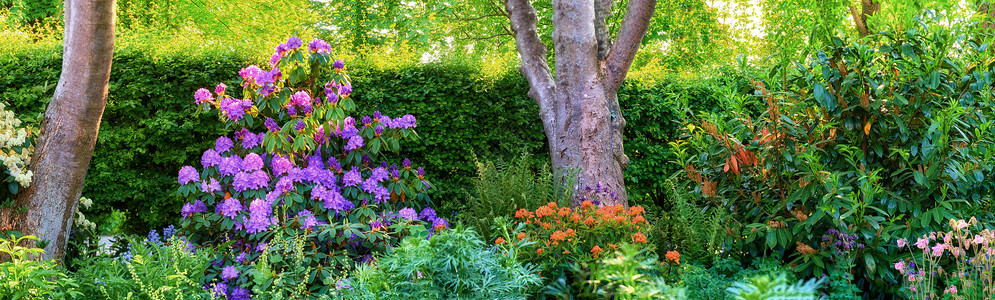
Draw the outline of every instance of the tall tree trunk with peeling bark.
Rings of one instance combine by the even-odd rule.
[[[611,15],[614,0],[554,0],[552,21],[554,28],[552,39],[555,58],[555,78],[547,65],[546,47],[537,34],[536,25],[538,21],[535,10],[528,0],[504,0],[522,63],[520,69],[530,85],[529,95],[538,105],[549,146],[552,164],[556,170],[575,169],[580,171],[575,183],[573,204],[577,205],[580,198],[590,197],[592,192],[585,188],[601,185],[616,193],[617,198],[607,199],[606,205],[629,203],[622,175],[629,161],[624,152],[622,136],[625,124],[617,97],[617,91],[626,75],[647,29],[656,5],[656,0],[630,0],[617,35],[613,38],[605,25],[605,19]]]
[[[64,256],[68,236],[96,141],[97,133],[108,95],[108,86],[113,52],[115,17],[115,0],[65,0],[65,34],[62,71],[53,98],[46,111],[40,130],[40,136],[32,159],[33,185],[18,195],[18,206],[26,209],[19,222],[19,230],[26,234],[32,234],[47,242],[44,257],[60,259]]]
[[[981,22],[982,31],[988,33],[989,33],[995,29],[995,9],[992,8],[992,0],[977,0],[977,5],[979,13],[986,17],[984,21]]]

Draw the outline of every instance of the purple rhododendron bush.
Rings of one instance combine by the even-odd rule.
[[[243,80],[239,95],[221,83],[214,90],[200,89],[193,95],[201,113],[215,113],[236,133],[216,138],[215,147],[204,151],[199,166],[184,166],[178,172],[179,194],[189,200],[181,210],[182,220],[178,235],[185,237],[191,248],[211,247],[219,253],[207,271],[204,282],[213,293],[231,298],[248,297],[253,290],[263,291],[274,285],[298,286],[319,294],[347,285],[343,279],[357,264],[371,260],[374,255],[396,245],[416,227],[426,228],[431,233],[448,227],[448,220],[436,216],[426,192],[432,188],[422,168],[415,168],[410,160],[396,157],[402,142],[416,139],[416,118],[411,115],[390,117],[377,112],[370,116],[355,117],[347,115],[358,107],[351,97],[352,87],[343,62],[330,57],[330,46],[318,38],[307,44],[293,36],[287,43],[277,46],[267,69],[252,65],[238,72]]]

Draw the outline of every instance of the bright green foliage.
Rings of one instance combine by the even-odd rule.
[[[62,18],[63,0],[0,0],[0,8],[7,8],[10,14],[8,22],[14,25],[38,25],[43,22],[48,22]]]
[[[598,293],[606,298],[617,299],[666,299],[670,300],[687,299],[685,288],[673,287],[667,284],[662,277],[653,276],[653,272],[659,272],[656,257],[651,255],[648,248],[626,243],[620,246],[615,256],[608,256],[597,265],[592,264],[591,279],[598,287]]]
[[[735,300],[814,300],[819,299],[818,294],[818,288],[825,280],[825,278],[818,280],[813,278],[808,281],[800,281],[795,284],[790,284],[783,273],[775,275],[768,274],[748,278],[747,280],[734,283],[727,291],[733,295]]]
[[[29,248],[18,245],[29,240],[39,240],[34,236],[24,236],[18,237],[11,235],[6,238],[0,239],[0,253],[9,258],[8,262],[0,263],[0,299],[23,299],[27,300],[40,299],[66,299],[83,295],[78,289],[79,282],[69,277],[51,260],[43,261],[39,259],[44,250],[37,248]]]
[[[153,300],[166,299],[211,299],[209,293],[204,290],[202,281],[203,274],[210,264],[213,253],[210,249],[202,248],[192,252],[184,239],[175,236],[165,242],[131,239],[129,243],[131,247],[129,254],[118,258],[107,256],[93,256],[78,264],[83,267],[73,275],[81,281],[78,289],[84,296],[80,299],[149,299]]]
[[[86,280],[80,289],[88,295],[106,299],[211,299],[201,283],[204,271],[209,265],[213,254],[210,249],[200,249],[194,252],[187,248],[186,242],[179,238],[174,238],[165,243],[150,243],[137,239],[130,240],[132,257],[124,257],[117,259],[106,256],[92,257],[91,264],[77,272],[75,276]]]
[[[478,168],[478,176],[473,181],[474,190],[465,206],[458,210],[462,213],[461,222],[474,227],[487,242],[493,240],[497,237],[495,217],[510,217],[519,209],[528,209],[541,206],[551,202],[555,202],[562,206],[568,206],[570,197],[572,193],[571,183],[561,181],[559,176],[550,172],[548,165],[541,167],[537,173],[533,171],[533,161],[531,156],[526,153],[510,162],[499,161],[495,162],[477,162]]]
[[[756,256],[773,251],[786,251],[802,276],[822,275],[830,264],[828,247],[820,245],[822,235],[832,228],[857,234],[866,248],[855,250],[855,282],[878,289],[893,290],[897,279],[891,270],[882,267],[891,261],[891,251],[885,247],[897,238],[907,237],[940,227],[942,220],[958,215],[972,215],[990,221],[993,164],[995,157],[991,123],[992,107],[992,61],[986,48],[940,26],[933,18],[924,18],[918,29],[881,36],[889,42],[876,45],[836,42],[807,63],[797,63],[781,92],[769,92],[758,82],[758,93],[768,106],[760,116],[746,113],[742,102],[734,103],[726,114],[703,114],[687,128],[687,141],[674,144],[685,170],[680,177],[696,187],[708,209],[727,209],[737,222],[728,222],[726,243],[733,255]]]
[[[348,296],[353,299],[525,299],[527,291],[539,283],[539,279],[534,270],[528,266],[524,267],[518,262],[513,254],[508,255],[488,247],[471,228],[457,228],[440,232],[426,239],[424,234],[413,234],[402,241],[400,245],[384,255],[380,256],[374,265],[360,268],[355,275],[353,295]]]

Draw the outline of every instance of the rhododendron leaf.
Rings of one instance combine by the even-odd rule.
[[[371,147],[371,151],[374,155],[375,154],[379,153],[381,142],[381,141],[378,137],[377,139],[373,139]]]

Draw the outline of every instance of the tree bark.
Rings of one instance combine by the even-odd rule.
[[[579,205],[581,198],[600,200],[602,205],[629,204],[622,174],[629,162],[624,152],[622,137],[625,124],[617,97],[617,91],[629,68],[645,33],[656,4],[656,0],[630,0],[615,43],[603,23],[613,4],[610,0],[591,0],[583,1],[553,0],[553,36],[556,76],[552,76],[546,60],[546,45],[541,42],[536,31],[537,20],[535,10],[527,0],[504,0],[522,63],[520,70],[530,84],[529,96],[537,102],[550,150],[552,165],[557,170],[574,169],[580,171],[574,186],[573,206]],[[599,185],[608,189],[615,195],[605,198],[595,198],[593,188]]]
[[[44,258],[60,259],[64,256],[69,231],[71,227],[95,144],[101,118],[106,103],[113,52],[115,16],[115,0],[65,0],[65,35],[62,71],[53,98],[46,111],[40,130],[40,136],[32,160],[33,184],[17,196],[18,206],[26,209],[18,228],[25,234],[32,234],[47,242]]]
[[[867,25],[867,18],[877,13],[880,9],[880,2],[876,2],[875,0],[861,0],[861,9],[859,10],[853,6],[848,7],[854,21],[855,26],[861,37],[865,37],[869,35],[870,31]]]
[[[985,20],[981,22],[981,27],[983,30],[983,32],[991,32],[995,27],[995,9],[992,9],[991,6],[992,5],[991,0],[979,0],[977,5],[979,13],[985,16]]]

